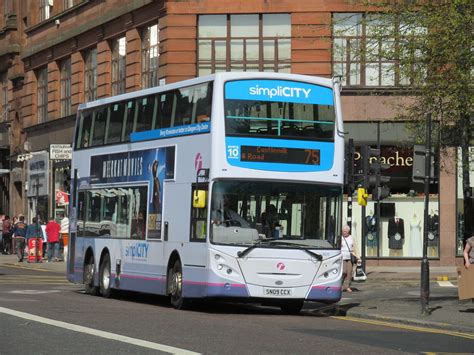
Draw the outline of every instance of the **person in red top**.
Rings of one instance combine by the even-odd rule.
[[[59,253],[59,239],[60,225],[53,219],[55,218],[50,218],[50,220],[46,226],[46,231],[48,246],[47,254],[48,258],[48,262],[51,262],[53,257],[53,251],[54,253],[54,261],[59,261],[58,255]]]

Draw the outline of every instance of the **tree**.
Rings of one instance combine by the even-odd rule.
[[[357,49],[357,54],[361,62],[369,63],[380,59],[386,64],[381,75],[392,79],[397,87],[403,89],[404,93],[413,97],[409,104],[405,102],[399,108],[397,118],[406,120],[415,138],[421,138],[425,129],[425,118],[429,113],[436,124],[433,136],[437,137],[441,150],[445,153],[449,147],[461,147],[462,179],[464,203],[464,239],[474,234],[474,214],[469,172],[474,163],[469,154],[469,146],[474,145],[472,129],[474,125],[473,108],[474,93],[473,71],[474,33],[473,29],[474,5],[473,0],[435,0],[413,1],[407,0],[375,1],[364,1],[367,10],[364,15],[366,34]]]

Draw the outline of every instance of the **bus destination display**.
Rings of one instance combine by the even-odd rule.
[[[320,165],[320,150],[311,149],[291,148],[270,147],[254,146],[241,146],[241,161],[252,162],[263,162],[276,163],[295,164],[316,165]]]

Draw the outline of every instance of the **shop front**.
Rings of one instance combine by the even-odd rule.
[[[54,193],[51,197],[51,202],[53,207],[52,216],[58,221],[68,216],[68,211],[70,192],[70,165],[72,157],[72,148],[70,144],[50,144],[50,156],[52,180],[52,186]]]
[[[365,248],[365,254],[368,265],[418,265],[423,255],[423,248],[425,197],[423,180],[413,179],[414,155],[414,143],[410,139],[403,123],[346,123],[345,130],[349,132],[347,139],[353,138],[355,147],[354,166],[356,174],[363,174],[361,146],[368,145],[373,148],[377,147],[377,125],[380,125],[380,137],[381,161],[391,167],[381,173],[391,179],[385,185],[390,188],[390,196],[380,201],[380,213],[378,222],[376,204],[372,199],[372,189],[368,190],[369,196],[364,219],[362,215],[362,207],[357,204],[356,194],[353,195],[352,204],[351,232],[357,241],[359,253]],[[430,185],[427,230],[428,257],[437,265],[455,265],[456,247],[455,235],[445,228],[446,232],[440,227],[444,220],[444,226],[454,224],[450,212],[449,188],[441,197],[440,181],[445,181],[450,173],[439,168],[439,155],[434,153],[434,180]],[[346,194],[343,209],[343,218],[347,223],[348,206]],[[363,223],[366,227],[366,235],[362,235]]]
[[[464,210],[464,202],[463,179],[463,174],[461,154],[461,148],[457,148],[457,174],[456,210],[456,254],[462,257],[465,243],[465,232],[466,220],[468,217],[472,221],[474,221],[474,209],[471,213],[471,217],[467,215]],[[470,154],[469,155],[469,193],[471,200],[471,205],[474,205],[474,146],[469,149]]]
[[[50,183],[49,176],[49,153],[46,151],[40,151],[38,152],[33,152],[30,159],[27,162],[27,180],[26,184],[27,190],[26,192],[28,208],[28,223],[32,221],[33,217],[39,217],[40,221],[44,222],[48,220]]]

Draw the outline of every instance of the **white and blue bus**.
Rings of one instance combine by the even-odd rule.
[[[343,128],[338,84],[330,79],[290,74],[234,72],[213,75],[125,94],[79,105],[73,150],[70,219],[70,240],[68,258],[68,280],[85,284],[86,292],[108,297],[113,290],[130,290],[169,296],[173,307],[182,308],[197,298],[219,298],[280,306],[284,312],[299,312],[304,301],[337,302],[341,297],[342,260],[337,237],[340,233],[344,158]]]

